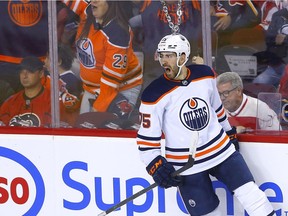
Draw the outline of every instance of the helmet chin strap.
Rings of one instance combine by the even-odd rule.
[[[179,67],[178,72],[174,78],[175,79],[180,75],[182,67],[185,65],[188,59],[185,60],[182,65],[179,65],[180,56],[178,57],[177,58],[177,66]]]

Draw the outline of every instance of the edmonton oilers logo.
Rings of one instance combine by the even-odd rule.
[[[183,125],[190,130],[194,131],[198,131],[201,130],[206,127],[209,121],[209,116],[210,116],[208,107],[206,102],[200,98],[194,97],[196,98],[192,98],[185,101],[180,110],[180,119]]]
[[[80,61],[84,67],[89,68],[93,68],[96,63],[96,61],[94,57],[93,50],[93,45],[90,39],[86,38],[85,38],[77,41],[77,47],[76,45],[77,52],[77,56]]]
[[[28,27],[33,26],[38,23],[43,15],[43,9],[42,2],[39,0],[10,0],[8,6],[8,12],[11,19],[16,25],[24,27]]]

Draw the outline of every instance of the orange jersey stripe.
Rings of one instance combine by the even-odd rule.
[[[174,155],[166,154],[166,158],[173,159],[188,159],[189,157],[189,155],[184,155],[178,156]]]
[[[200,152],[198,153],[196,153],[196,157],[200,157],[213,151],[221,147],[229,138],[228,136],[224,136],[226,137],[219,143],[211,148],[208,149]]]
[[[62,2],[68,6],[73,12],[80,16],[83,16],[83,14],[85,10],[89,4],[86,1],[82,0],[62,0]]]
[[[159,143],[154,143],[142,141],[137,141],[137,145],[141,145],[155,147],[161,147],[161,144]]]
[[[218,119],[219,118],[223,115],[224,115],[225,111],[223,108],[222,111],[218,114],[217,115]]]

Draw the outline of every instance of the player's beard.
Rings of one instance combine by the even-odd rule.
[[[179,68],[178,66],[171,67],[169,66],[165,66],[164,69],[166,76],[170,79],[174,79],[176,76],[178,72]]]

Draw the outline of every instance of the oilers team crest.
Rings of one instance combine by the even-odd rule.
[[[77,41],[77,45],[76,48],[77,52],[77,56],[82,65],[87,68],[92,68],[95,66],[96,62],[93,51],[93,45],[89,38],[85,38]]]
[[[210,116],[208,106],[206,102],[202,99],[197,97],[195,97],[185,101],[180,110],[180,119],[183,125],[190,130],[194,131],[198,131],[201,130],[206,127],[209,121]]]
[[[17,25],[23,27],[30,27],[36,25],[40,20],[43,15],[43,8],[41,0],[10,0],[7,8],[9,13],[10,19]]]

